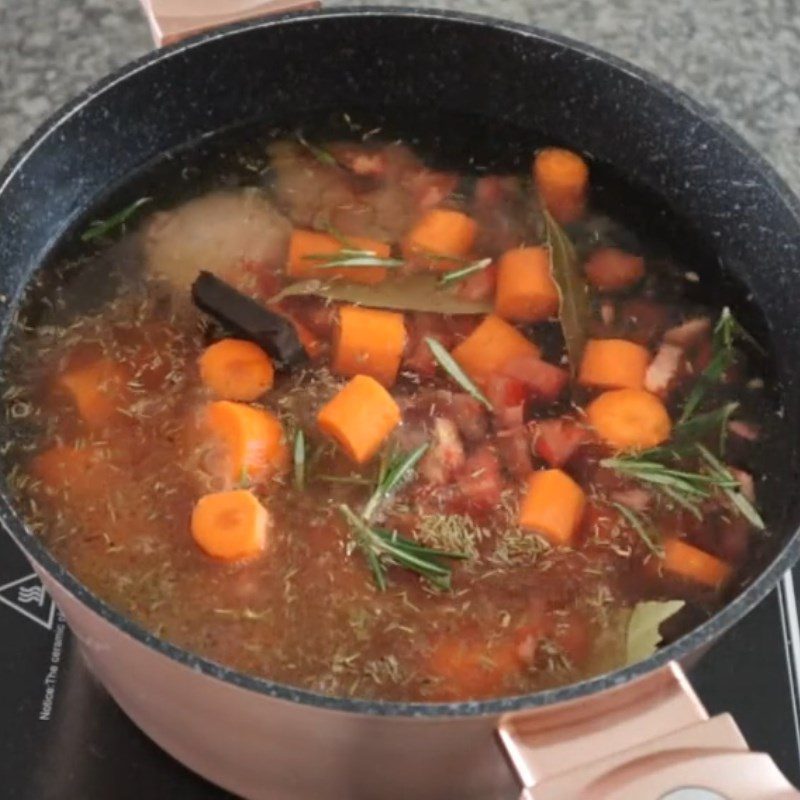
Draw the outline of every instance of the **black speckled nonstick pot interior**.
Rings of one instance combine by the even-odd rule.
[[[209,134],[251,120],[284,119],[351,107],[402,109],[409,115],[429,109],[470,114],[535,131],[618,169],[635,184],[653,192],[699,233],[704,249],[703,278],[723,290],[731,274],[749,289],[774,347],[783,411],[783,435],[774,456],[775,474],[766,487],[766,511],[773,547],[759,576],[713,618],[642,663],[582,683],[529,696],[481,702],[429,705],[368,702],[323,697],[230,671],[152,637],[103,603],[58,564],[15,514],[3,485],[0,519],[29,557],[83,604],[154,651],[228,683],[295,702],[374,715],[481,715],[565,700],[621,683],[674,659],[683,659],[736,622],[773,587],[798,554],[797,456],[800,395],[800,204],[769,166],[735,134],[686,97],[648,75],[593,49],[535,29],[461,14],[383,8],[306,13],[236,25],[151,54],[118,71],[58,112],[19,149],[0,174],[0,329],[5,337],[24,287],[63,232],[111,187],[157,156]]]

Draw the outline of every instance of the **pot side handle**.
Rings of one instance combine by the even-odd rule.
[[[727,713],[710,718],[679,665],[673,663],[632,683],[608,689],[595,696],[505,716],[497,727],[500,741],[523,786],[520,800],[638,800],[701,800],[800,800],[800,796],[767,754],[751,752],[733,718]]]
[[[181,39],[219,26],[260,16],[298,10],[314,9],[320,6],[319,0],[140,0],[150,27],[152,36],[156,45],[161,46],[173,43]]]

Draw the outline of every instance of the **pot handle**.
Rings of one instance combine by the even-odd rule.
[[[732,717],[727,713],[710,718],[679,665],[674,662],[634,682],[611,688],[593,697],[504,716],[498,728],[499,738],[524,787],[520,800],[721,800],[798,800],[800,796],[767,754],[751,752]]]
[[[181,39],[222,25],[260,16],[298,10],[314,9],[320,6],[319,0],[140,0],[150,27],[152,36],[156,45],[161,46],[173,43]]]

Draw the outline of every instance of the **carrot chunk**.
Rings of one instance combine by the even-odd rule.
[[[360,374],[370,375],[385,386],[391,386],[396,378],[406,342],[406,330],[402,313],[352,306],[342,306],[339,310],[339,321],[338,334],[335,341],[332,368],[334,372],[350,377]]]
[[[550,251],[543,247],[527,247],[509,250],[502,255],[499,262],[495,300],[495,313],[499,316],[511,320],[533,322],[544,320],[557,314],[559,306],[559,294],[550,270]]]
[[[618,291],[633,286],[643,278],[645,271],[643,258],[614,247],[605,247],[597,250],[590,256],[584,268],[588,282],[595,288],[601,291]]]
[[[123,475],[106,460],[102,458],[97,450],[87,447],[78,448],[64,445],[56,445],[34,457],[31,463],[31,472],[47,491],[53,493],[67,492],[72,498],[96,498],[98,485],[108,490],[115,478]]]
[[[128,371],[121,365],[108,358],[102,357],[83,366],[77,366],[58,376],[56,383],[70,395],[81,417],[89,427],[100,427],[110,422],[127,401],[129,394],[127,383],[129,379]]]
[[[457,261],[469,253],[474,243],[477,231],[477,225],[474,220],[459,211],[437,208],[429,211],[417,222],[403,240],[402,250],[406,258],[421,259],[431,270],[451,270]],[[445,258],[430,258],[426,259],[426,255],[445,256],[453,256],[452,260]]]
[[[541,534],[555,546],[570,546],[582,517],[585,505],[585,494],[579,485],[568,475],[560,469],[550,469],[536,472],[529,476],[526,493],[519,510],[519,526]]]
[[[588,405],[587,414],[589,422],[603,440],[614,447],[623,450],[655,447],[668,439],[671,431],[671,422],[666,408],[657,397],[644,390],[620,389],[603,393]]]
[[[199,360],[200,375],[203,382],[219,399],[249,402],[256,399],[272,387],[274,378],[274,370],[271,358],[259,347],[250,341],[235,339],[224,339],[206,348]]]
[[[488,315],[475,330],[450,353],[462,369],[477,383],[483,383],[494,373],[500,372],[512,359],[523,356],[537,358],[540,354],[539,348],[511,325],[495,315]]]
[[[269,513],[251,492],[244,490],[234,490],[208,494],[200,498],[194,507],[191,519],[191,533],[198,546],[208,555],[218,560],[230,562],[254,557],[265,550],[267,543],[267,532],[271,522]]]
[[[205,418],[207,427],[222,448],[225,460],[225,472],[230,480],[235,482],[245,478],[252,482],[263,481],[284,468],[288,462],[288,450],[283,428],[279,420],[267,410],[229,401],[214,401],[207,406]]]
[[[341,278],[355,283],[370,284],[380,283],[386,278],[388,271],[386,267],[340,267],[319,269],[325,262],[328,255],[332,260],[344,249],[352,249],[369,251],[379,258],[389,258],[391,251],[390,245],[379,241],[362,237],[352,236],[346,238],[347,245],[331,235],[310,230],[294,229],[290,238],[286,273],[295,278],[319,277]]]
[[[580,156],[571,151],[558,148],[545,148],[537,153],[533,165],[533,174],[535,185],[546,208],[559,223],[569,223],[580,217],[584,209],[589,177],[588,165]]]
[[[662,564],[663,569],[687,579],[714,588],[718,588],[727,581],[733,571],[731,565],[678,538],[669,538],[664,541],[664,558]]]
[[[373,378],[367,375],[356,375],[320,411],[317,418],[320,429],[335,440],[355,463],[365,463],[376,453],[382,443],[399,423],[401,418],[400,409],[385,388]]]
[[[578,380],[582,385],[607,389],[620,388],[643,389],[645,376],[650,359],[650,353],[645,347],[623,339],[594,339],[587,342],[580,365]]]

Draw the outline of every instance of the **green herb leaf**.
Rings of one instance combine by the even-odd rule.
[[[443,287],[460,281],[472,275],[482,271],[491,265],[493,259],[489,258],[485,258],[471,263],[464,267],[447,273],[438,280],[437,285]]]
[[[418,574],[440,589],[449,589],[451,581],[451,568],[440,563],[439,559],[467,558],[467,554],[438,551],[402,537],[394,532],[372,527],[361,517],[356,514],[346,505],[342,504],[339,508],[354,533],[356,542],[364,554],[378,588],[381,592],[386,589],[386,566],[390,564],[407,569]]]
[[[727,435],[728,423],[732,415],[739,407],[739,402],[730,402],[715,410],[692,416],[677,424],[673,431],[673,440],[669,447],[673,451],[681,452],[694,446],[698,441],[702,441],[713,437],[717,439],[719,453],[724,454]]]
[[[574,377],[577,372],[588,336],[587,331],[591,313],[591,309],[588,290],[579,266],[575,250],[567,235],[546,210],[543,212],[546,228],[546,235],[551,257],[551,274],[557,286],[560,300],[559,307],[559,319],[565,342],[571,372]]]
[[[737,341],[746,341],[763,354],[763,348],[734,318],[729,308],[725,306],[722,310],[713,332],[712,341],[712,357],[709,363],[700,375],[686,400],[678,424],[684,423],[691,418],[711,388],[719,381],[735,360],[735,345]]]
[[[474,398],[484,405],[487,409],[492,410],[492,405],[486,397],[464,372],[446,349],[439,341],[432,337],[425,337],[425,341],[428,345],[435,359],[444,370],[449,374],[451,378],[469,394]]]
[[[414,275],[391,277],[381,283],[371,286],[340,280],[325,281],[313,279],[292,283],[271,299],[275,303],[288,296],[316,296],[331,300],[363,305],[368,307],[436,313],[451,315],[489,313],[492,307],[491,302],[467,300],[460,297],[448,288],[444,289],[438,286],[437,275],[429,273],[420,273]]]
[[[703,445],[698,444],[697,448],[701,456],[705,460],[721,488],[735,508],[751,525],[760,530],[764,529],[765,525],[760,515],[751,503],[743,494],[739,483],[726,467]]]
[[[659,558],[663,558],[663,549],[655,540],[657,533],[650,524],[645,521],[642,517],[630,508],[620,503],[614,502],[610,505],[617,510],[635,531],[651,553]]]
[[[305,486],[306,451],[305,442],[305,438],[303,430],[299,428],[295,435],[293,452],[294,468],[294,479],[295,485],[298,490],[303,490]]]
[[[326,166],[341,166],[336,158],[328,151],[307,141],[301,133],[297,131],[296,136],[297,141],[313,155],[318,162]]]
[[[662,639],[659,629],[662,623],[684,608],[685,602],[681,600],[671,600],[669,601],[645,601],[637,603],[633,610],[628,623],[626,641],[626,664],[630,665],[650,657],[655,652]]]
[[[318,253],[305,255],[303,259],[324,261],[313,269],[331,269],[345,267],[381,267],[389,269],[401,267],[405,262],[401,259],[379,257],[374,251],[349,248],[344,248],[335,253]]]
[[[405,480],[410,477],[414,469],[429,447],[428,443],[424,443],[412,451],[389,461],[382,467],[376,488],[365,506],[362,516],[369,520],[382,502]]]
[[[132,203],[128,206],[104,220],[99,220],[93,221],[80,237],[82,242],[88,242],[106,236],[118,228],[122,227],[136,212],[139,208],[152,201],[153,197],[142,197]]]

